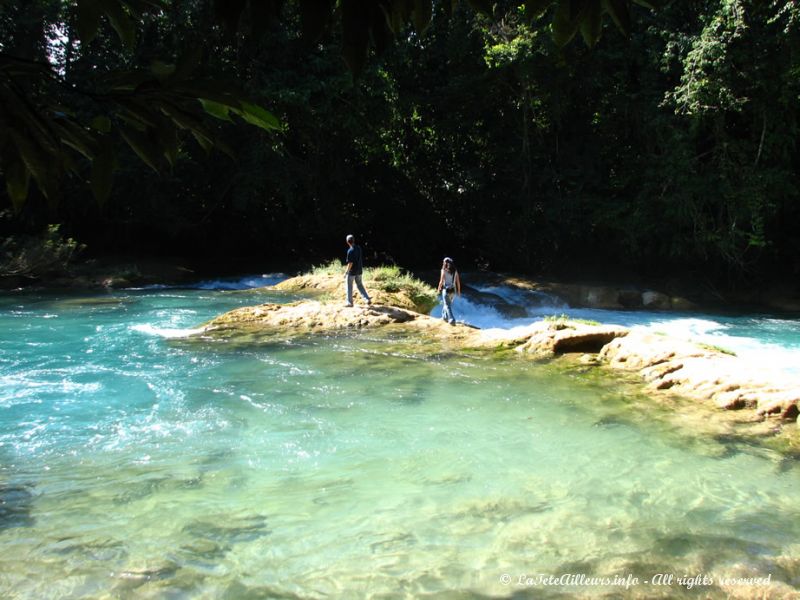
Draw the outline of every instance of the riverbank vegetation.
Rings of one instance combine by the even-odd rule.
[[[64,164],[36,162],[34,150],[1,166],[6,185],[0,203],[11,208],[0,221],[0,236],[44,231],[49,223],[61,223],[64,234],[86,244],[89,253],[171,255],[313,263],[337,253],[345,232],[358,235],[369,262],[424,266],[443,255],[456,255],[461,265],[534,273],[697,278],[726,286],[757,286],[798,276],[800,193],[796,184],[800,50],[800,9],[791,1],[725,0],[671,3],[654,11],[639,7],[598,20],[581,11],[570,18],[560,3],[459,3],[449,16],[449,2],[422,2],[431,15],[411,11],[392,23],[394,40],[380,39],[371,20],[354,29],[341,20],[317,29],[310,42],[307,2],[264,3],[277,12],[259,28],[240,27],[247,19],[203,0],[180,2],[111,2],[125,14],[88,16],[72,3],[5,1],[0,8],[0,47],[5,66],[4,121],[9,121],[11,92],[38,104],[56,123],[61,116],[89,124],[81,131],[71,129],[57,144],[77,149]],[[165,98],[187,84],[181,69],[216,85]],[[113,73],[147,73],[144,79],[113,84]],[[42,169],[63,170],[56,195]],[[22,85],[14,68],[47,73]],[[16,123],[2,143],[24,145]],[[160,100],[142,104],[141,92]]]

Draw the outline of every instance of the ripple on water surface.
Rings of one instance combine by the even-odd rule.
[[[165,296],[141,293],[122,312],[65,310],[55,319],[23,320],[3,314],[0,348],[0,442],[0,594],[15,597],[304,597],[452,593],[510,596],[527,588],[503,585],[501,575],[581,573],[646,577],[659,572],[771,576],[778,591],[798,582],[800,471],[773,453],[731,442],[693,438],[630,411],[631,401],[623,392],[572,379],[540,365],[461,357],[424,357],[390,351],[382,341],[340,337],[328,342],[241,348],[178,345],[142,327],[185,329],[242,300],[232,296]],[[665,591],[644,586],[634,592],[672,597],[685,592],[677,586]],[[579,592],[597,596],[615,589],[588,587]],[[713,586],[703,591],[722,598],[729,591]]]

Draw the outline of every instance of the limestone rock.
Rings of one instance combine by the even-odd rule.
[[[399,307],[404,309],[426,314],[436,305],[435,289],[429,288],[424,295],[415,296],[407,289],[397,288],[381,289],[386,286],[372,280],[369,269],[364,275],[364,285],[374,304]],[[285,280],[275,285],[272,289],[295,293],[324,295],[344,301],[346,292],[343,270],[341,275],[321,274],[302,275]],[[364,305],[364,301],[354,287],[354,303]]]
[[[466,338],[474,334],[474,329],[467,326],[452,326],[438,319],[396,306],[364,305],[347,306],[343,303],[308,300],[286,304],[265,304],[240,308],[224,314],[205,324],[199,337],[225,338],[243,334],[248,335],[258,331],[261,338],[277,337],[288,338],[314,334],[322,334],[340,331],[384,328],[391,326],[402,325],[410,332],[424,332],[431,337]]]
[[[766,373],[749,365],[742,359],[711,348],[663,336],[638,332],[634,332],[627,336],[616,338],[602,349],[599,356],[613,368],[637,371],[647,383],[647,388],[655,392],[668,392],[699,401],[710,402],[721,408],[731,410],[754,409],[756,418],[775,416],[785,419],[797,418],[800,401],[800,382],[790,377],[774,373]]]
[[[697,305],[685,298],[676,296],[670,298],[670,308],[675,311],[686,311],[697,310]]]
[[[562,323],[558,322],[554,323],[545,322],[539,325],[526,341],[515,349],[520,352],[541,357],[553,356],[566,353],[598,353],[606,344],[619,337],[624,337],[629,331],[625,328],[615,326],[591,325],[570,321]]]
[[[671,308],[671,304],[669,296],[660,292],[648,290],[642,293],[642,303],[645,308],[657,310],[666,310]]]

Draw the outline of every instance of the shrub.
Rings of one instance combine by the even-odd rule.
[[[340,260],[332,259],[329,263],[313,267],[310,274],[314,276],[343,276],[344,268]]]
[[[391,294],[405,294],[421,312],[428,312],[438,303],[438,296],[435,289],[394,265],[383,265],[364,269],[363,277],[367,287]],[[326,276],[343,277],[344,267],[337,259],[326,264],[314,267],[309,273],[313,276]]]
[[[48,226],[44,232],[37,236],[12,236],[4,240],[0,246],[0,276],[14,276],[32,278],[38,278],[43,276],[66,273],[71,260],[86,247],[71,238],[64,238],[60,233],[60,225],[54,224]]]

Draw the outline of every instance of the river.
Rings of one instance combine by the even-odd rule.
[[[370,333],[247,346],[222,343],[189,343],[182,337],[212,316],[243,305],[292,299],[284,294],[235,290],[276,281],[277,275],[233,281],[202,282],[191,289],[160,287],[92,295],[8,294],[0,297],[0,596],[7,598],[114,598],[603,597],[769,597],[800,593],[800,469],[796,461],[762,447],[720,437],[696,435],[657,415],[632,414],[630,392],[601,378],[586,378],[535,363],[471,355],[427,354]],[[513,327],[559,313],[710,341],[785,373],[796,374],[800,361],[800,321],[781,317],[573,310],[541,299],[519,298],[512,289],[488,290],[527,305],[527,317],[507,320],[493,308],[464,299],[456,301],[457,317],[483,327]]]

